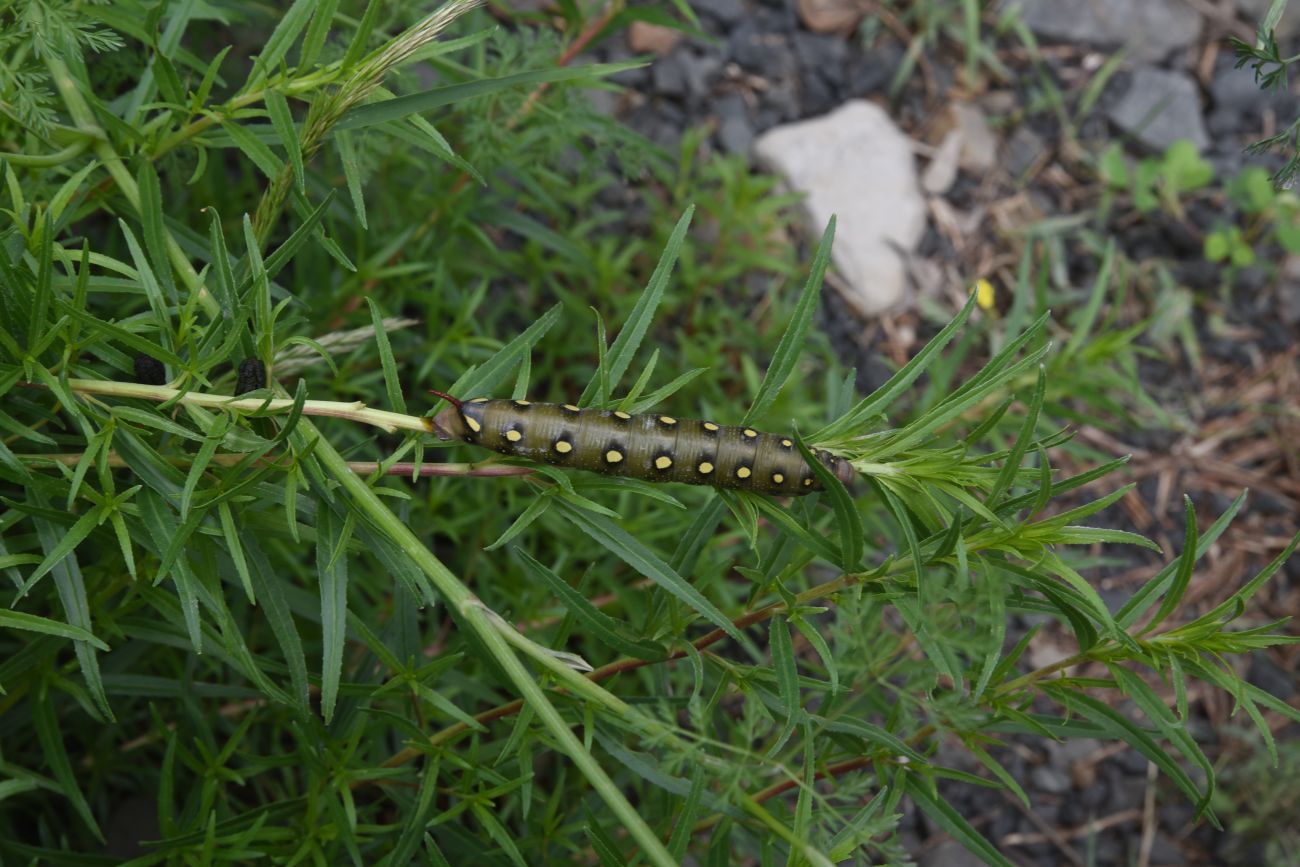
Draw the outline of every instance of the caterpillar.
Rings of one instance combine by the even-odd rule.
[[[635,415],[616,410],[582,409],[571,404],[534,403],[526,400],[478,398],[463,401],[437,391],[433,392],[453,404],[432,419],[433,433],[443,440],[458,439],[502,453],[560,466],[657,482],[675,482],[744,490],[773,495],[801,495],[820,490],[822,486],[791,438],[718,423],[653,413]],[[846,484],[857,475],[849,462],[818,448],[812,454]]]

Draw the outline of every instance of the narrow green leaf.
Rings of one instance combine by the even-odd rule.
[[[187,475],[184,488],[181,495],[180,516],[183,521],[189,517],[190,507],[193,495],[208,465],[220,446],[232,422],[230,415],[222,415],[217,418],[195,457]]]
[[[225,242],[220,217],[214,207],[207,208],[211,215],[209,230],[214,279],[209,289],[217,300],[224,318],[231,319],[236,304],[235,279],[232,265]]]
[[[1002,785],[1022,802],[1026,808],[1033,808],[1029,797],[1020,784],[1008,770],[985,750],[973,741],[967,740],[964,745],[967,750],[987,769],[991,772]]]
[[[408,95],[356,107],[345,114],[335,126],[336,130],[356,129],[377,124],[514,87],[609,76],[644,65],[639,62],[608,64],[592,64],[575,67],[554,66],[527,72],[439,87]]]
[[[217,505],[221,525],[223,538],[228,544],[228,553],[240,578],[250,605],[256,605],[256,600],[251,575],[248,569],[240,537],[229,501],[223,501]]]
[[[289,159],[297,187],[300,193],[305,193],[305,174],[299,136],[294,124],[289,104],[283,94],[276,90],[267,90],[265,101],[271,121]]]
[[[779,696],[788,719],[796,719],[801,707],[798,682],[798,673],[788,626],[782,617],[773,617],[769,626],[769,637],[771,657]]]
[[[1135,623],[1165,589],[1167,584],[1173,579],[1181,565],[1186,552],[1178,559],[1168,564],[1145,584],[1120,608],[1115,617],[1115,621],[1121,629],[1127,629]],[[1195,549],[1194,560],[1199,560],[1226,529],[1245,501],[1246,493],[1242,492],[1225,511],[1199,538]]]
[[[1174,758],[1161,748],[1148,732],[1105,703],[1068,687],[1062,687],[1049,683],[1043,683],[1042,688],[1065,707],[1097,724],[1111,737],[1124,740],[1157,765],[1164,774],[1169,777],[1188,798],[1199,805],[1204,803],[1203,794]],[[1203,813],[1216,828],[1220,826],[1217,818],[1211,810]]]
[[[105,842],[105,838],[81,789],[67,752],[59,725],[59,715],[55,709],[46,683],[41,689],[37,700],[29,704],[33,717],[32,721],[41,745],[42,756],[51,769],[63,793],[71,802],[77,814],[100,842]]]
[[[258,600],[285,658],[291,681],[290,695],[298,712],[306,715],[309,711],[308,675],[303,646],[285,595],[282,574],[273,569],[252,534],[245,531],[241,540]]]
[[[714,532],[726,507],[718,497],[714,496],[698,512],[695,520],[679,542],[670,561],[670,569],[684,575],[690,575],[694,572],[699,557],[707,543],[713,539]]]
[[[141,515],[156,546],[161,549],[160,560],[153,582],[157,586],[170,577],[174,583],[191,645],[195,653],[203,653],[202,626],[200,620],[198,583],[189,566],[187,544],[206,514],[194,511],[183,523],[178,524],[176,517],[160,496],[150,489],[139,498]]]
[[[140,195],[140,210],[145,246],[151,263],[169,302],[174,305],[180,302],[173,276],[167,250],[167,237],[160,181],[151,161],[146,160],[141,163],[137,179]]]
[[[186,93],[175,66],[167,56],[159,51],[153,55],[151,67],[164,100],[171,105],[183,108],[187,105]]]
[[[544,495],[539,495],[527,507],[496,540],[484,547],[484,551],[496,550],[514,539],[543,514],[547,511],[552,502],[552,497]]]
[[[62,224],[61,217],[75,197],[79,198],[87,194],[88,187],[85,183],[87,177],[101,165],[98,161],[91,160],[86,165],[70,176],[49,199],[48,210],[52,224],[57,232]]]
[[[623,855],[621,849],[595,817],[589,813],[583,829],[586,836],[598,858],[602,867],[622,867],[628,863],[628,859]]]
[[[315,65],[333,23],[339,0],[319,0],[314,6],[312,18],[299,52],[299,69],[307,69]],[[416,841],[413,837],[411,844],[411,853],[413,854]],[[393,863],[403,863],[394,859]]]
[[[632,414],[638,414],[658,405],[668,399],[699,376],[711,371],[710,367],[694,368],[683,373],[676,377],[667,384],[630,404],[625,410]]]
[[[397,366],[384,324],[384,318],[375,299],[367,295],[366,299],[370,309],[376,344],[382,368],[388,400],[392,411],[405,414],[407,410],[402,391]]]
[[[916,773],[904,773],[902,777],[906,792],[924,813],[968,851],[982,859],[987,864],[996,867],[1015,867],[950,804],[935,790],[932,783],[922,779]]]
[[[52,269],[53,230],[50,215],[47,211],[42,220],[38,251],[37,281],[34,290],[34,303],[29,311],[28,324],[28,349],[31,354],[38,354],[33,350],[46,332],[49,308],[55,297],[51,284]]]
[[[147,260],[134,235],[124,221],[119,220],[119,227],[131,253],[133,262],[137,270],[141,286],[154,314],[160,338],[159,342],[164,346],[170,348],[173,344],[170,323],[169,308],[156,278]]]
[[[668,847],[675,861],[681,862],[684,858],[700,810],[706,777],[703,765],[697,765],[692,773],[691,788],[677,816]]]
[[[1215,771],[1213,765],[1186,729],[1155,691],[1142,678],[1119,663],[1108,663],[1107,667],[1125,695],[1131,698],[1144,715],[1152,722],[1158,731],[1186,757],[1200,767],[1205,775],[1206,785],[1204,794],[1197,804],[1198,815],[1208,808],[1215,792]]]
[[[965,323],[975,308],[976,294],[972,293],[965,306],[910,362],[900,369],[885,383],[843,416],[810,436],[809,440],[814,443],[827,442],[850,433],[864,425],[866,421],[881,412],[920,377]]]
[[[83,515],[69,528],[62,531],[56,544],[51,548],[46,548],[46,556],[39,566],[27,577],[17,595],[19,599],[25,596],[39,580],[52,571],[100,524],[105,516],[105,507],[96,506]]]
[[[161,431],[190,441],[201,442],[205,439],[201,434],[183,426],[160,414],[130,406],[121,405],[113,408],[112,414],[115,418],[149,428]]]
[[[548,310],[531,325],[476,369],[463,375],[454,385],[450,392],[463,399],[491,395],[493,390],[519,361],[558,320],[562,311],[562,305],[556,304]]]
[[[998,665],[1005,640],[1007,624],[1006,611],[1006,602],[1003,594],[990,573],[984,560],[981,558],[977,560],[981,595],[988,599],[989,609],[988,621],[992,626],[987,643],[988,651],[982,664],[978,678],[971,692],[971,700],[978,702],[985,692]]]
[[[794,515],[769,498],[756,496],[752,501],[754,506],[771,520],[777,523],[784,531],[793,535],[802,546],[811,551],[829,564],[839,564],[844,556],[842,550],[838,550],[817,532],[801,523]]]
[[[860,567],[865,547],[865,533],[860,516],[851,496],[836,474],[818,460],[796,431],[794,438],[796,446],[829,497],[834,511],[840,540],[841,556],[839,564],[846,572],[856,572]]]
[[[321,693],[321,714],[327,725],[333,721],[342,672],[343,654],[346,647],[348,567],[348,559],[343,549],[347,539],[340,531],[340,523],[332,508],[322,503],[317,509],[316,532],[316,560],[321,608],[322,648]]]
[[[735,519],[739,528],[744,534],[751,549],[758,551],[758,513],[755,503],[762,497],[743,491],[732,491],[721,488],[718,492],[719,498],[725,503]]]
[[[1116,239],[1112,235],[1108,240],[1087,304],[1079,313],[1078,321],[1069,340],[1061,352],[1064,358],[1072,358],[1079,354],[1090,337],[1102,304],[1110,287],[1111,275],[1116,253]]]
[[[256,90],[276,71],[311,18],[318,0],[294,0],[281,18],[259,54],[255,56],[253,66],[243,90],[249,92]]]
[[[159,344],[131,331],[99,319],[84,310],[78,310],[66,302],[59,301],[61,313],[69,316],[93,332],[103,336],[106,342],[119,344],[149,356],[175,368],[182,367],[184,363],[180,356]]]
[[[1257,574],[1241,588],[1209,612],[1197,618],[1191,625],[1213,621],[1225,616],[1234,611],[1239,612],[1243,609],[1246,602],[1285,564],[1300,545],[1300,532],[1297,532],[1285,548]]]
[[[86,447],[78,461],[68,486],[68,494],[65,500],[65,507],[69,514],[73,512],[77,497],[80,491],[86,475],[95,464],[100,452],[111,437],[111,430],[102,429],[95,432],[86,443]],[[23,468],[24,473],[30,480],[30,474]]]
[[[834,654],[826,640],[818,630],[814,624],[810,623],[801,616],[795,616],[790,618],[790,623],[795,626],[817,653],[826,667],[830,683],[830,696],[839,693],[840,689],[838,667]]]
[[[561,500],[556,503],[558,511],[580,529],[628,565],[680,600],[737,641],[744,641],[742,635],[727,617],[694,586],[635,538],[604,517],[582,512],[575,506]]]
[[[351,132],[345,130],[338,130],[334,137],[349,193],[358,222],[363,229],[368,228],[360,165]]]
[[[615,389],[630,364],[643,339],[666,289],[694,212],[694,206],[690,206],[679,220],[668,241],[652,276],[610,349],[603,368],[607,373],[607,388],[611,391]],[[597,389],[597,382],[593,379],[584,391],[578,404],[586,407]]]
[[[0,608],[0,627],[34,632],[58,636],[74,640],[87,642],[99,650],[107,652],[111,648],[92,633],[80,627],[17,611]]]
[[[68,624],[93,633],[93,628],[85,578],[80,569],[76,552],[72,551],[52,568],[52,576]],[[73,647],[84,679],[96,707],[105,719],[113,722],[114,716],[105,691],[97,654],[91,643],[77,640]],[[33,518],[41,548],[48,551],[56,546],[64,529],[43,518]],[[38,488],[31,488],[34,504],[44,507],[47,503]]]
[[[579,622],[590,630],[590,636],[606,644],[618,652],[638,659],[653,660],[663,659],[665,655],[664,649],[649,641],[638,641],[625,636],[631,631],[622,623],[591,604],[585,597],[547,567],[520,548],[514,548],[514,552],[532,575],[540,579]]]
[[[269,361],[272,357],[274,334],[273,306],[269,281],[264,265],[259,244],[249,215],[245,213],[242,222],[246,248],[246,260],[251,278],[254,343],[259,357],[264,361]]]
[[[366,7],[342,61],[340,67],[344,69],[351,69],[364,57],[369,50],[370,40],[380,12],[386,5],[380,0],[368,0]]]
[[[836,219],[833,215],[827,225],[815,255],[809,276],[801,292],[794,311],[784,332],[749,410],[741,422],[747,425],[762,417],[776,399],[788,381],[805,346],[808,333],[818,306],[825,272],[829,262],[836,226]]]
[[[1040,364],[1034,393],[1027,408],[1026,416],[1013,446],[1006,458],[995,482],[985,498],[989,508],[994,509],[998,506],[1003,494],[1010,490],[1020,469],[1026,452],[1034,438],[1040,411],[1044,401],[1046,390],[1046,368]]]
[[[333,191],[329,191],[323,198],[321,203],[300,219],[297,226],[287,239],[265,258],[264,269],[268,281],[274,279],[291,260],[308,239],[316,237],[318,241],[325,241],[320,225],[333,202]],[[240,288],[240,293],[249,285],[245,281]],[[295,204],[299,200],[295,197]]]
[[[237,149],[245,155],[269,181],[274,182],[278,177],[284,165],[267,144],[260,140],[254,133],[234,119],[229,118],[222,121],[222,129],[229,137]]]
[[[568,238],[565,234],[522,212],[513,207],[500,206],[484,209],[480,219],[484,224],[511,231],[551,252],[575,265],[580,265],[588,262],[588,255],[583,247]]]

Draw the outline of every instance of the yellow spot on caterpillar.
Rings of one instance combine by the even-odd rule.
[[[666,425],[674,425],[678,422],[676,419],[670,416],[660,416],[659,419],[660,422]]]
[[[627,420],[631,418],[631,415],[625,412],[621,411],[616,411],[612,414],[616,417],[623,420]]]
[[[699,464],[697,468],[701,474],[708,474],[712,472],[715,466],[710,462],[704,461]]]
[[[782,484],[784,481],[784,476],[779,473],[775,473],[772,477],[773,483],[778,484]]]
[[[743,479],[749,478],[751,474],[750,468],[745,466],[740,466],[736,471],[737,477]]]
[[[755,438],[759,435],[755,430],[747,428],[742,431],[744,437],[749,438]]]
[[[527,407],[531,405],[529,401],[525,400],[515,400],[514,404],[519,407]]]
[[[505,435],[506,439],[511,442],[519,442],[523,437],[522,433],[518,430],[513,429],[506,431]]]
[[[573,447],[571,443],[562,439],[555,442],[554,447],[556,451],[562,454],[567,454],[571,452]]]
[[[472,403],[480,404],[489,402],[489,398],[481,397],[480,398],[476,398],[469,401]]]
[[[803,480],[803,484],[806,488],[812,485],[812,480],[813,479],[809,478]]]
[[[570,412],[580,412],[580,408],[574,405],[570,404],[564,404],[562,408]]]
[[[471,431],[477,433],[481,431],[481,424],[473,418],[469,416],[464,416],[464,420]]]
[[[671,467],[673,463],[672,459],[665,455],[656,458],[654,463],[657,469],[665,470]]]
[[[792,448],[793,444],[792,440],[788,439],[781,439],[781,445],[786,448]]]
[[[716,424],[708,421],[704,421],[703,424],[704,429],[708,431],[713,432],[719,430],[719,426]]]
[[[613,464],[621,462],[623,459],[623,455],[619,450],[610,449],[605,454],[605,459],[608,463]]]

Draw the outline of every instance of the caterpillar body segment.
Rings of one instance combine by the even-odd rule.
[[[460,402],[442,394],[454,403],[433,419],[434,432],[443,440],[459,439],[505,454],[560,466],[657,482],[677,482],[753,491],[762,494],[796,496],[822,489],[791,438],[707,421],[653,413],[632,415],[624,412],[518,400],[479,398]],[[847,484],[857,475],[849,463],[823,450],[814,450],[815,457]]]

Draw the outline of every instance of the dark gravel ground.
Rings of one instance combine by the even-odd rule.
[[[973,236],[956,236],[932,225],[918,252],[918,292],[936,295],[935,273],[950,287],[967,285],[974,274],[1002,275],[1010,286],[1020,251],[1015,228],[1096,206],[1098,186],[1079,150],[1099,149],[1118,134],[1105,117],[1131,79],[1126,71],[1115,76],[1069,137],[1057,113],[1040,108],[1043,84],[1027,50],[1008,35],[992,42],[1012,78],[964,83],[958,46],[941,40],[928,47],[901,90],[888,92],[906,55],[906,26],[894,18],[865,25],[851,36],[810,32],[791,1],[692,0],[708,38],[684,37],[649,66],[619,76],[629,89],[611,109],[634,128],[662,144],[674,145],[685,128],[709,124],[713,149],[747,155],[757,135],[776,125],[820,115],[853,98],[874,99],[916,141],[937,144],[947,103],[957,98],[980,106],[1001,139],[997,169],[984,178],[962,177],[944,199],[957,213],[986,212]],[[1201,255],[1204,234],[1233,213],[1222,194],[1197,198],[1181,218],[1162,213],[1111,225],[1123,253],[1140,267],[1158,262],[1197,299],[1190,311],[1202,354],[1197,364],[1185,353],[1156,347],[1141,369],[1145,387],[1179,423],[1171,429],[1145,429],[1132,423],[1107,431],[1083,428],[1080,439],[1102,452],[1133,455],[1130,476],[1139,486],[1109,517],[1114,525],[1144,533],[1172,552],[1182,544],[1182,491],[1193,497],[1204,526],[1246,485],[1255,491],[1249,505],[1206,563],[1189,596],[1193,609],[1213,604],[1277,552],[1297,527],[1300,491],[1295,410],[1300,404],[1300,288],[1278,277],[1281,250],[1264,249],[1260,267],[1243,269],[1230,281]],[[1033,807],[971,787],[949,786],[945,795],[1014,862],[1029,865],[1265,865],[1265,842],[1300,815],[1300,786],[1281,779],[1266,802],[1252,801],[1252,773],[1277,774],[1256,759],[1242,741],[1228,698],[1208,693],[1194,695],[1194,735],[1224,769],[1223,832],[1193,821],[1192,806],[1136,752],[1097,742],[1015,743],[998,756],[1030,795]],[[1200,44],[1165,63],[1195,76],[1203,101],[1203,120],[1212,140],[1205,156],[1225,178],[1247,165],[1244,146],[1297,116],[1297,99],[1261,93],[1233,65],[1224,36],[1247,28],[1220,18],[1208,21]],[[821,321],[867,388],[886,374],[879,355],[906,358],[925,339],[929,326],[910,312],[862,323],[832,297]],[[1041,69],[1075,105],[1103,57],[1090,46],[1044,43]],[[904,818],[903,840],[922,866],[979,864],[917,811]],[[1295,703],[1297,655],[1280,652],[1245,662],[1249,681]],[[1103,572],[1098,588],[1117,606],[1152,572],[1159,558],[1138,555]],[[1292,615],[1300,602],[1300,558],[1294,558],[1257,602],[1266,618]],[[1068,266],[1074,286],[1088,286],[1097,266],[1097,254],[1071,246]],[[595,59],[619,61],[636,55],[626,41],[602,44]],[[1134,322],[1150,311],[1151,297],[1129,297]],[[946,763],[978,773],[958,746]],[[1276,727],[1278,741],[1296,738],[1295,728]]]

